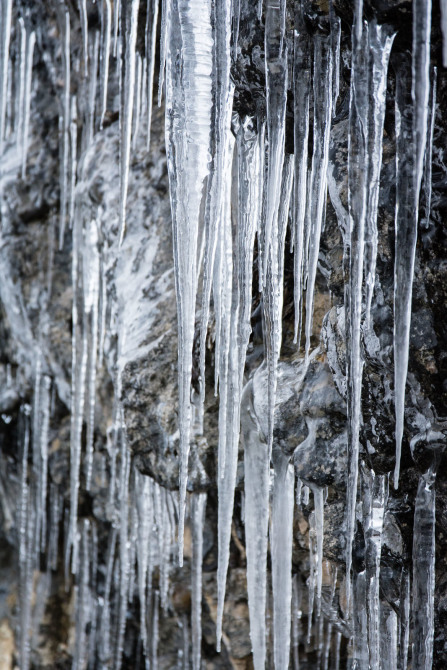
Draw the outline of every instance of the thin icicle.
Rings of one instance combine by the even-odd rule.
[[[313,316],[314,292],[317,270],[321,234],[323,223],[327,186],[327,175],[332,102],[332,53],[330,49],[330,39],[316,34],[314,38],[314,70],[313,77],[314,99],[314,119],[312,169],[308,193],[306,223],[309,239],[309,247],[308,270],[306,294],[306,325],[305,329],[306,339],[305,351],[308,358],[310,350],[310,343],[313,327]]]
[[[143,73],[143,60],[140,54],[136,54],[136,70],[134,90],[133,128],[132,135],[132,150],[135,151],[137,147],[140,123],[141,109],[141,89]]]
[[[366,604],[368,619],[368,638],[369,660],[370,668],[378,668],[380,656],[380,602],[379,598],[380,570],[383,525],[388,495],[388,477],[384,475],[377,475],[371,470],[364,470],[363,510],[365,541],[366,587]]]
[[[432,195],[432,173],[433,151],[433,141],[436,112],[437,82],[437,68],[433,67],[433,81],[431,91],[430,109],[429,126],[430,130],[428,140],[426,147],[424,172],[423,185],[424,183],[425,206],[425,221],[421,221],[421,225],[425,225],[425,228],[429,228],[430,224],[431,203]]]
[[[179,561],[182,564],[185,505],[191,432],[191,409],[190,394],[198,269],[197,264],[198,238],[203,212],[205,183],[209,172],[209,160],[212,96],[213,45],[211,29],[211,8],[209,2],[180,0],[173,3],[168,23],[168,50],[166,62],[166,137],[168,149],[168,168],[170,184],[173,231],[174,262],[179,334],[178,342],[179,424],[180,438]],[[180,53],[181,65],[176,61]]]
[[[111,23],[112,17],[111,0],[102,0],[101,23],[102,39],[100,63],[101,79],[101,110],[99,128],[102,129],[107,108],[108,80],[109,76],[109,66],[111,42]]]
[[[135,78],[136,44],[138,21],[138,13],[140,0],[131,0],[122,6],[121,27],[121,37],[124,42],[122,57],[122,81],[120,95],[120,207],[119,211],[120,223],[120,247],[124,239],[126,224],[126,212],[130,162],[132,124],[134,100]]]
[[[361,327],[363,272],[365,241],[365,224],[368,182],[365,167],[367,158],[368,126],[368,71],[367,67],[368,47],[368,23],[363,23],[361,15],[356,14],[352,34],[353,42],[350,101],[348,156],[348,198],[350,229],[349,234],[349,280],[345,297],[348,325],[347,331],[349,356],[347,362],[348,450],[347,525],[346,560],[346,578],[348,611],[351,605],[350,596],[350,575],[352,559],[352,549],[355,527],[358,476],[359,436],[361,417],[361,396],[363,363],[361,355]]]
[[[30,492],[27,479],[28,471],[29,436],[29,407],[25,406],[23,413],[23,419],[24,427],[23,434],[22,457],[20,481],[19,532],[19,563],[20,585],[19,595],[20,601],[20,664],[21,670],[28,670],[30,650],[29,646],[31,595],[29,591],[29,571],[31,556],[31,545],[29,541],[28,526],[28,522],[31,516],[31,511],[29,502]]]
[[[413,623],[413,635],[412,658],[413,667],[423,670],[431,670],[433,658],[434,622],[435,555],[435,524],[436,500],[435,491],[436,467],[432,466],[425,474],[420,477],[416,496],[413,533],[413,597],[412,601]]]
[[[69,223],[70,223],[70,228],[73,228],[75,199],[75,191],[77,167],[77,128],[76,111],[77,101],[76,96],[72,96],[71,103],[70,139],[70,183],[67,198],[68,202],[67,206]]]
[[[83,287],[84,309],[84,330],[87,330],[88,344],[87,397],[87,431],[85,463],[86,467],[86,490],[90,491],[93,462],[93,449],[95,418],[96,376],[98,341],[99,299],[100,269],[100,260],[98,248],[98,231],[96,219],[88,222],[87,227],[84,231],[83,254]]]
[[[95,31],[95,36],[91,48],[90,61],[91,65],[88,88],[88,100],[85,126],[86,126],[84,145],[85,151],[89,148],[93,139],[95,128],[95,114],[97,85],[97,77],[99,53],[99,47],[100,35],[99,31]]]
[[[294,499],[294,472],[288,458],[279,449],[273,452],[274,475],[271,519],[270,540],[272,563],[272,581],[274,608],[273,618],[274,630],[274,656],[275,670],[287,670],[289,666],[290,650],[292,584],[293,509]]]
[[[159,9],[159,0],[147,0],[146,46],[147,76],[147,149],[149,152],[150,142],[152,116],[153,98],[154,75],[156,56],[158,15]]]
[[[120,484],[120,527],[119,531],[120,539],[120,562],[119,595],[119,605],[117,635],[115,650],[115,667],[120,669],[124,646],[124,637],[126,625],[126,617],[128,601],[128,594],[130,571],[130,567],[129,554],[130,544],[128,536],[129,516],[129,489],[130,457],[122,429],[121,430],[121,461]]]
[[[69,135],[70,129],[70,91],[71,85],[70,38],[70,16],[67,8],[61,18],[61,30],[63,43],[62,52],[63,78],[64,86],[62,100],[61,138],[62,142],[61,154],[60,177],[60,216],[59,239],[59,249],[63,248],[64,237],[67,213],[67,198],[69,171],[70,139]]]
[[[191,502],[192,533],[193,537],[192,542],[192,562],[191,585],[192,598],[191,611],[192,645],[192,666],[193,670],[201,670],[201,651],[202,629],[201,619],[202,603],[202,573],[203,551],[203,532],[205,517],[206,493],[193,494]]]
[[[277,228],[277,220],[280,202],[281,183],[283,168],[285,136],[285,124],[287,93],[287,45],[285,37],[285,14],[286,4],[285,0],[266,0],[265,34],[266,76],[267,133],[269,146],[267,179],[266,188],[266,201],[265,222],[263,234],[263,251],[262,286],[265,282],[270,245],[274,236],[273,230]]]
[[[252,404],[253,388],[253,382],[249,382],[244,391],[242,402],[242,429],[244,448],[245,502],[245,529],[247,560],[247,576],[248,598],[250,618],[250,634],[253,652],[253,662],[255,670],[264,670],[266,661],[266,625],[265,621],[266,605],[267,573],[267,547],[269,488],[269,452],[268,445],[261,440],[258,426],[254,419],[254,409]],[[280,473],[278,477],[287,473]]]
[[[316,567],[317,567],[316,558],[316,534],[315,511],[312,511],[309,517],[309,566],[308,589],[308,617],[307,644],[309,645],[311,640],[313,619],[315,599]]]
[[[305,28],[301,2],[297,4],[295,23],[296,23],[294,41],[294,145],[295,165],[294,188],[294,302],[295,312],[294,343],[298,342],[301,326],[303,279],[304,238],[307,190],[309,123],[310,71],[310,40]]]
[[[41,520],[40,531],[41,535],[40,542],[41,551],[45,553],[47,540],[46,525],[47,514],[48,456],[49,428],[50,412],[51,380],[47,375],[43,375],[42,382],[40,409],[41,416],[39,436],[41,465],[41,482],[40,484],[41,498],[40,508],[41,512]]]
[[[1,13],[0,58],[0,155],[3,151],[3,145],[5,137],[6,115],[8,80],[8,74],[9,52],[11,33],[12,0],[4,0],[1,4]]]
[[[399,670],[407,670],[409,644],[410,630],[410,575],[408,569],[403,568],[401,577],[400,592],[400,632],[398,666]]]
[[[28,30],[26,34],[25,69],[25,81],[22,116],[23,120],[23,135],[21,141],[21,145],[22,167],[21,171],[22,179],[25,179],[29,137],[30,107],[31,95],[33,58],[36,36],[33,30],[30,34]]]
[[[321,611],[322,576],[323,574],[323,549],[324,527],[324,489],[315,486],[312,488],[314,500],[315,516],[316,550],[316,595],[317,617],[320,617]]]
[[[87,77],[88,75],[88,24],[87,9],[86,0],[78,0],[78,4],[80,16],[81,29],[82,37],[83,57],[84,65],[84,76]]]

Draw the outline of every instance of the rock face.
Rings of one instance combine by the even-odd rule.
[[[135,91],[122,89],[134,99],[125,237],[120,244],[120,194],[123,165],[123,102],[120,96],[120,65],[113,36],[116,5],[106,2],[59,3],[47,0],[43,3],[13,2],[11,30],[7,30],[8,2],[1,8],[1,75],[6,121],[0,165],[1,211],[0,246],[0,669],[15,668],[197,668],[197,612],[201,613],[201,668],[259,669],[253,661],[247,582],[246,526],[253,506],[244,491],[244,434],[255,433],[260,452],[267,454],[267,505],[275,506],[275,474],[269,482],[269,389],[267,297],[259,292],[265,240],[261,223],[255,240],[250,338],[243,377],[242,432],[238,457],[221,652],[217,654],[218,578],[219,396],[215,379],[222,355],[217,285],[206,336],[205,400],[202,418],[200,407],[200,289],[197,301],[191,389],[192,425],[188,473],[188,510],[183,568],[178,567],[176,555],[180,450],[178,390],[178,329],[168,166],[173,148],[165,146],[165,105],[153,108],[149,148],[146,126],[150,64],[147,58],[153,3],[141,4],[138,17]],[[447,428],[446,227],[446,118],[447,90],[438,5],[432,11],[428,137],[420,198],[399,488],[392,487],[396,459],[394,348],[396,199],[402,194],[396,122],[413,113],[411,91],[412,22],[420,3],[395,0],[364,3],[364,20],[394,37],[386,80],[382,158],[377,223],[377,264],[369,325],[361,316],[360,351],[362,362],[357,501],[354,516],[351,581],[346,578],[348,473],[352,467],[352,380],[347,372],[353,340],[349,296],[355,247],[350,233],[353,188],[348,179],[348,155],[352,148],[352,48],[353,2],[329,2],[285,2],[285,40],[289,61],[284,140],[286,158],[297,151],[297,63],[302,43],[331,52],[339,77],[339,91],[330,121],[324,227],[315,257],[316,275],[309,357],[306,353],[305,309],[300,342],[294,344],[294,274],[298,245],[293,223],[297,202],[286,213],[284,267],[274,285],[282,290],[281,344],[272,432],[272,463],[294,472],[290,668],[445,668],[447,661],[447,591],[445,545],[447,530],[447,479],[443,454]],[[234,18],[231,75],[234,84],[233,135],[247,116],[256,137],[264,137],[266,116],[265,33],[267,8],[241,0],[239,24]],[[326,75],[312,55],[307,63],[311,76],[307,173],[318,142],[318,78]],[[275,667],[272,582],[272,538],[266,567],[266,667]],[[34,34],[26,171],[22,172],[26,71]],[[236,146],[231,187],[233,236],[241,203]],[[131,38],[126,22],[135,0],[121,0],[120,48],[124,53]],[[203,593],[197,592],[197,548],[203,543]],[[193,513],[201,494],[208,495],[203,524]],[[101,115],[106,61],[110,63],[105,115]],[[200,230],[199,255],[206,249],[208,231]],[[274,161],[265,140],[265,173]],[[355,610],[349,611],[349,581]],[[237,247],[228,263],[237,266]],[[4,58],[10,32],[9,61]],[[125,56],[121,79],[127,81]],[[111,30],[109,61],[106,35]]]

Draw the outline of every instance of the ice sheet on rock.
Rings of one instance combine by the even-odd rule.
[[[265,19],[266,93],[267,121],[267,134],[269,146],[267,170],[265,214],[264,227],[261,235],[263,256],[262,279],[261,285],[265,284],[270,246],[274,238],[273,230],[276,229],[279,211],[284,155],[288,65],[287,60],[287,46],[285,32],[285,16],[286,4],[285,0],[266,0]]]
[[[197,265],[199,229],[202,223],[206,180],[209,174],[212,91],[213,47],[210,3],[194,0],[189,3],[182,0],[166,7],[167,45],[166,70],[166,134],[173,229],[174,262],[179,334],[178,351],[180,461],[179,559],[182,564],[185,504],[191,431],[191,412],[190,391],[198,272]],[[180,68],[177,59],[179,53],[181,63]]]
[[[274,610],[273,614],[274,636],[274,656],[275,670],[285,670],[289,667],[290,647],[292,584],[292,560],[293,528],[294,476],[293,466],[289,464],[289,460],[280,449],[273,451],[274,480],[273,485],[270,538],[272,565],[272,581]]]
[[[304,254],[304,238],[307,194],[308,188],[308,151],[309,129],[309,108],[311,67],[310,40],[305,27],[301,3],[297,3],[296,7],[294,43],[294,149],[295,164],[294,185],[294,222],[293,226],[294,248],[294,301],[295,315],[294,342],[297,342],[301,331],[302,309],[302,294],[304,286],[303,266]]]
[[[202,608],[202,573],[203,551],[203,534],[205,515],[206,501],[207,497],[206,493],[193,494],[191,501],[192,539],[192,562],[191,585],[192,598],[191,609],[192,651],[192,666],[193,670],[201,670],[201,652],[202,630],[201,616]]]
[[[310,341],[313,329],[313,316],[314,294],[321,234],[326,200],[330,129],[332,112],[332,52],[330,48],[330,38],[317,35],[314,38],[314,68],[313,79],[314,101],[313,148],[311,175],[306,204],[306,219],[305,223],[309,244],[307,269],[306,306],[306,319],[305,332],[306,338],[305,351],[308,358],[310,350]]]
[[[265,620],[267,585],[267,543],[269,496],[270,461],[268,444],[262,440],[253,407],[253,384],[251,380],[244,389],[242,401],[242,431],[244,447],[245,503],[245,529],[247,560],[247,580],[250,621],[250,634],[253,652],[253,661],[255,670],[264,670],[266,661],[266,624]],[[280,471],[277,477],[285,477],[287,473]],[[275,515],[275,532],[280,531],[277,527],[277,518]],[[276,499],[276,505],[283,501]],[[284,501],[286,508],[288,500]],[[287,553],[286,561],[290,557]]]
[[[120,218],[120,244],[122,244],[126,227],[126,217],[127,197],[130,163],[132,126],[134,99],[136,60],[136,45],[138,22],[138,13],[140,0],[132,0],[125,3],[121,10],[121,39],[124,40],[121,69],[122,67],[120,98],[120,208],[119,212]]]

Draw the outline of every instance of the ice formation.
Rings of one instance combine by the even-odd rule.
[[[48,477],[48,435],[53,387],[40,349],[35,352],[33,404],[22,406],[20,494],[18,502],[20,593],[20,669],[29,670],[31,634],[40,613],[32,604],[33,574],[43,552],[48,554],[49,569],[56,569],[62,528],[66,580],[75,579],[75,640],[73,668],[122,667],[128,608],[138,592],[141,642],[147,670],[157,668],[159,612],[169,609],[169,575],[175,564],[175,542],[182,566],[186,523],[192,527],[191,591],[192,669],[201,667],[202,570],[206,493],[187,493],[191,442],[204,431],[206,358],[208,331],[215,329],[215,391],[219,399],[217,475],[218,502],[217,649],[221,644],[240,439],[244,448],[245,530],[250,631],[255,670],[263,670],[268,662],[269,551],[273,602],[273,668],[298,668],[303,639],[315,636],[320,668],[340,667],[341,635],[349,639],[351,668],[406,667],[411,629],[413,668],[431,668],[434,628],[435,466],[421,475],[415,499],[413,573],[402,572],[399,612],[383,605],[379,591],[390,474],[376,473],[361,461],[363,338],[371,337],[379,239],[378,220],[389,60],[395,35],[389,26],[367,18],[361,0],[355,3],[350,70],[347,202],[339,196],[330,162],[331,132],[340,92],[341,22],[330,2],[330,31],[311,34],[304,18],[304,2],[296,1],[293,14],[286,0],[259,2],[258,20],[264,27],[265,116],[235,112],[232,70],[238,55],[242,2],[219,0],[168,0],[126,1],[97,0],[99,24],[89,25],[90,2],[79,0],[75,19],[81,30],[82,53],[72,53],[73,5],[62,1],[56,6],[59,35],[60,180],[59,248],[72,239],[72,378],[70,398],[70,508],[65,517],[60,493]],[[161,33],[158,103],[164,103],[178,321],[178,362],[179,498],[134,468],[126,441],[126,426],[120,398],[122,362],[117,360],[114,420],[106,443],[111,472],[110,507],[118,506],[109,535],[101,597],[97,596],[98,542],[95,522],[79,514],[80,498],[92,488],[98,362],[103,360],[107,308],[106,275],[119,255],[126,264],[133,248],[126,241],[126,214],[132,158],[143,137],[149,152],[159,16]],[[309,507],[308,631],[302,631],[300,585],[292,577],[295,483],[292,458],[275,443],[275,417],[281,348],[286,239],[290,229],[294,279],[294,340],[308,367],[314,360],[314,300],[329,193],[344,243],[347,362],[348,467],[346,493],[346,604],[341,627],[332,606],[342,578],[333,575],[329,601],[324,576],[325,486],[298,479],[297,508]],[[395,59],[396,189],[394,291],[394,361],[396,433],[394,488],[398,487],[403,436],[413,282],[421,192],[428,226],[431,197],[431,162],[436,109],[436,72],[430,69],[431,1],[414,0],[412,60],[406,53]],[[0,18],[0,147],[5,157],[14,145],[22,178],[26,179],[33,91],[33,56],[42,45],[38,27],[14,0],[2,0]],[[100,216],[86,220],[77,188],[81,179],[81,153],[90,151],[95,135],[105,129],[109,102],[119,85],[120,158],[119,207],[115,247],[105,252]],[[262,426],[254,406],[255,382],[244,375],[252,324],[252,294],[259,289],[265,351],[266,399]],[[353,547],[359,523],[363,526],[366,561],[362,569],[353,569]],[[5,284],[1,297],[16,319],[26,320],[13,287]],[[293,94],[293,154],[286,148],[290,90]],[[195,339],[199,340],[199,392],[192,390]],[[131,334],[125,328],[117,334],[119,355],[130,344]],[[316,425],[308,418],[308,451],[317,447]],[[441,1],[445,65],[447,34],[447,4]],[[183,667],[188,667],[188,625],[184,623]],[[83,80],[82,91],[72,92],[73,72]],[[16,97],[11,112],[6,101],[11,90]],[[47,593],[50,579],[42,578],[39,588]],[[258,285],[254,285],[253,268],[257,261]]]

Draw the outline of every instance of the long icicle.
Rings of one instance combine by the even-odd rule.
[[[203,551],[203,532],[205,517],[205,512],[207,496],[205,492],[192,495],[191,506],[191,512],[193,536],[192,545],[192,563],[191,586],[192,597],[191,610],[192,646],[192,664],[193,670],[201,670],[201,652],[202,630],[201,620],[202,608],[202,573]]]
[[[408,366],[412,292],[417,236],[419,197],[422,178],[427,134],[430,81],[429,71],[430,59],[431,0],[415,0],[413,4],[412,86],[411,91],[413,106],[411,135],[409,138],[405,128],[404,111],[400,109],[396,111],[397,139],[396,163],[397,171],[396,227],[394,302],[394,373],[396,428],[396,465],[394,473],[394,488],[398,487],[404,423],[405,391]],[[399,176],[404,151],[408,152],[406,142],[410,142],[411,152],[411,171],[406,167]],[[409,200],[399,199],[399,181],[410,180],[410,185],[401,184]],[[399,108],[398,94],[396,89],[396,103]],[[402,121],[399,127],[398,121],[400,116]]]
[[[119,211],[120,223],[120,246],[123,242],[126,226],[126,214],[130,161],[133,111],[135,79],[136,53],[136,44],[138,21],[138,13],[140,0],[131,0],[130,2],[126,2],[122,8],[121,23],[122,27],[121,37],[124,41],[122,56],[122,71],[120,101],[120,207]]]
[[[197,265],[198,237],[203,215],[204,186],[209,173],[209,162],[212,96],[213,43],[211,28],[211,7],[208,1],[193,0],[189,4],[184,0],[173,0],[172,5],[167,3],[165,19],[168,25],[166,71],[166,135],[168,150],[168,168],[170,184],[173,231],[174,262],[179,334],[178,339],[179,419],[180,443],[180,484],[179,507],[179,563],[183,562],[183,540],[186,494],[191,431],[191,407],[190,394],[198,269]],[[177,54],[181,53],[181,68],[177,62]]]

